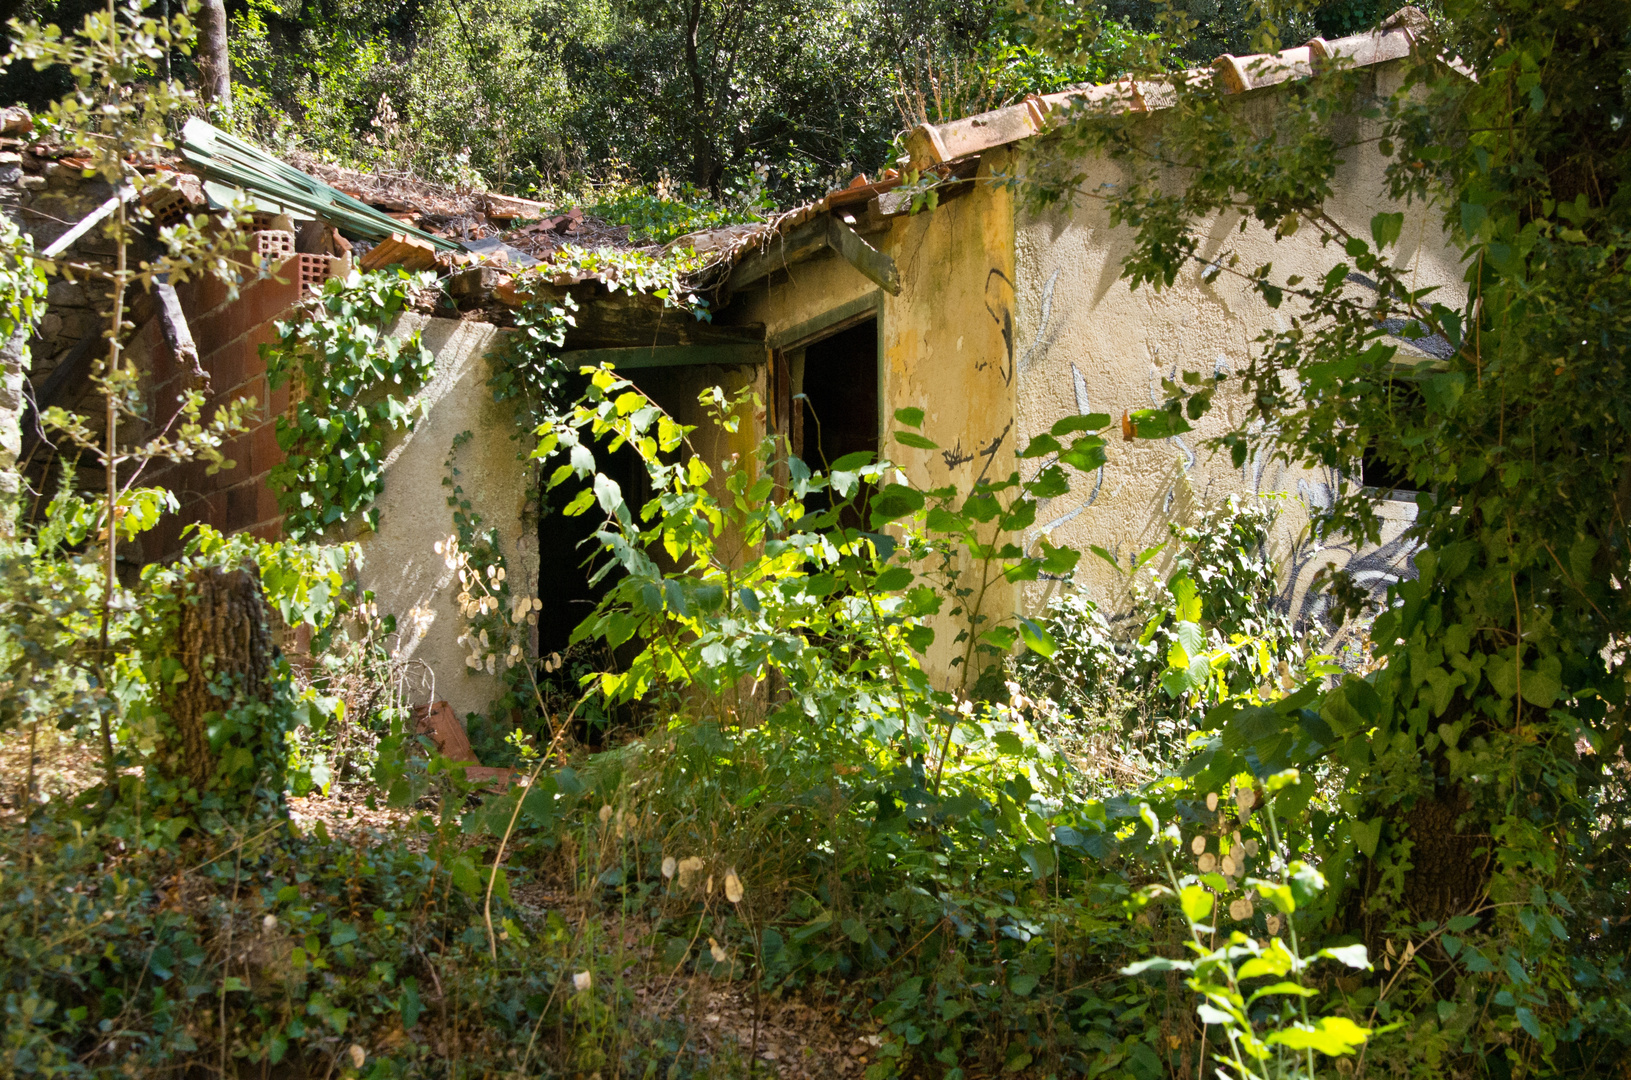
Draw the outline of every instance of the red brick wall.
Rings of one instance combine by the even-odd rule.
[[[254,280],[242,288],[237,299],[228,302],[225,286],[213,278],[176,287],[210,384],[203,416],[208,420],[218,406],[240,398],[253,398],[256,404],[246,417],[248,430],[228,440],[223,452],[235,465],[208,477],[203,462],[154,465],[141,483],[166,487],[176,495],[181,507],[142,538],[145,561],[160,561],[180,553],[184,527],[200,521],[228,533],[247,531],[266,540],[280,537],[282,516],[266,476],[284,457],[276,442],[274,420],[288,407],[289,385],[270,391],[258,346],[274,339],[273,325],[301,296],[297,258],[286,261],[271,277]],[[190,374],[178,367],[154,319],[132,343],[132,359],[149,376],[149,399],[155,423],[161,425],[176,413],[176,398],[190,382]]]

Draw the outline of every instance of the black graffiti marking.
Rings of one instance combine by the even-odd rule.
[[[988,273],[985,290],[987,310],[1000,328],[1004,342],[1006,361],[1001,373],[1005,384],[1010,386],[1014,373],[1014,335],[1012,314],[1008,303],[1004,300],[999,299],[997,308],[992,306],[992,278],[998,279],[1008,288],[1008,293],[1012,293],[1014,288],[1011,281],[999,269],[991,268]],[[975,365],[977,371],[989,365],[983,361]]]
[[[995,455],[1005,439],[1012,426],[1012,421],[1005,425],[1002,432],[997,436],[985,447],[978,451],[978,455],[982,457],[991,458]]]

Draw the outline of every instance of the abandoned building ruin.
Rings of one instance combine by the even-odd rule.
[[[987,466],[1002,476],[1016,466],[1015,450],[1065,416],[1142,409],[1162,403],[1161,380],[1186,371],[1232,371],[1261,329],[1283,319],[1238,279],[1187,270],[1170,289],[1131,291],[1118,272],[1132,239],[1097,199],[1034,214],[997,178],[1019,174],[1051,144],[1040,136],[1075,103],[1143,113],[1152,138],[1160,127],[1162,86],[1129,82],[1071,90],[912,132],[906,169],[940,177],[938,205],[915,213],[894,169],[765,222],[681,238],[710,259],[696,286],[711,297],[711,322],[598,279],[528,276],[527,267],[558,244],[618,241],[589,220],[518,199],[390,181],[308,162],[280,162],[198,120],[189,123],[174,162],[178,213],[244,191],[257,208],[253,269],[235,292],[214,279],[177,285],[170,297],[138,296],[129,351],[150,382],[154,413],[162,413],[192,369],[188,339],[208,380],[212,405],[247,396],[259,403],[258,422],[226,450],[236,467],[208,477],[201,465],[171,466],[148,479],[175,492],[182,508],[125,553],[134,563],[174,557],[191,521],[272,538],[281,532],[277,496],[265,479],[281,458],[274,422],[289,406],[290,386],[270,392],[259,348],[309,291],[331,276],[395,264],[439,272],[445,292],[399,320],[396,332],[417,328],[436,357],[436,375],[419,393],[425,413],[387,452],[377,530],[361,534],[361,579],[398,623],[401,654],[423,660],[435,674],[434,694],[461,715],[486,709],[499,680],[467,666],[453,572],[434,548],[451,530],[444,476],[451,458],[474,512],[498,532],[513,583],[542,598],[539,650],[560,649],[591,603],[579,525],[538,510],[541,481],[514,415],[492,397],[487,359],[500,341],[519,284],[571,295],[579,306],[564,358],[587,366],[609,362],[682,422],[700,423],[699,391],[752,387],[765,407],[733,434],[710,426],[697,433],[704,454],[749,453],[765,432],[783,433],[804,460],[817,464],[859,449],[884,453],[919,487],[969,482]],[[1319,614],[1307,581],[1333,560],[1376,589],[1412,571],[1401,540],[1415,505],[1390,500],[1381,548],[1310,550],[1302,541],[1308,511],[1349,480],[1252,460],[1241,470],[1203,447],[1241,414],[1226,393],[1194,432],[1160,441],[1112,441],[1108,463],[1047,507],[1033,532],[1084,550],[1098,544],[1123,562],[1166,537],[1168,524],[1231,494],[1294,493],[1277,529],[1290,568],[1284,601],[1305,618]],[[54,451],[38,412],[85,402],[100,336],[95,293],[56,278],[24,372],[14,342],[0,395],[10,456],[34,491],[48,491]],[[1375,32],[1254,57],[1221,57],[1209,72],[1242,110],[1276,110],[1278,86],[1336,62],[1356,65],[1380,94],[1399,85],[1420,14],[1406,7]],[[113,196],[76,163],[24,138],[28,119],[8,113],[0,158],[0,203],[42,250]],[[1430,206],[1376,206],[1385,160],[1371,141],[1357,136],[1334,185],[1331,215],[1363,234],[1378,210],[1404,211],[1401,253],[1422,285],[1456,286],[1462,272]],[[1326,260],[1316,239],[1216,221],[1209,253],[1228,245],[1246,261],[1307,274]],[[1113,566],[1084,558],[1075,582],[1112,608],[1124,584]],[[923,409],[923,431],[946,450],[916,450],[888,440],[896,409]],[[1036,613],[1062,584],[1044,579],[996,600],[998,611]],[[1119,181],[1121,166],[1107,159],[1081,162],[1090,188]],[[71,246],[78,259],[107,256],[93,228]],[[1433,342],[1399,340],[1402,350],[1432,357]]]

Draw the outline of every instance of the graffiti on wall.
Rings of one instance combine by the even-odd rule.
[[[1381,604],[1391,586],[1416,575],[1412,560],[1416,548],[1404,535],[1414,520],[1414,504],[1390,500],[1382,508],[1384,527],[1380,543],[1369,547],[1340,542],[1317,544],[1305,540],[1293,544],[1281,560],[1287,576],[1277,605],[1303,630],[1328,637],[1333,645],[1339,636],[1328,619],[1329,598],[1312,583],[1327,565],[1346,572]],[[1042,288],[1035,330],[1029,341],[1017,343],[1013,283],[1001,270],[990,269],[986,278],[985,307],[1002,335],[1001,359],[976,359],[975,371],[992,370],[1008,386],[1014,377],[1026,378],[1039,363],[1047,360],[1062,331],[1055,318],[1054,292],[1061,272],[1055,269]],[[1291,489],[1313,513],[1329,507],[1346,479],[1335,469],[1316,476],[1273,462],[1266,454],[1253,454],[1242,467],[1243,486],[1258,496]],[[1030,542],[1081,517],[1101,498],[1108,465],[1099,467],[1089,484],[1060,499],[1046,500],[1039,507],[1039,522],[1030,532]],[[1062,366],[1069,379],[1070,399],[1078,415],[1094,412],[1089,376],[1073,359]],[[1162,376],[1177,382],[1181,374],[1178,364],[1162,362],[1159,347],[1152,347],[1154,358],[1147,381],[1150,404],[1159,408],[1164,402]],[[1166,440],[1180,456],[1174,479],[1194,474],[1200,460],[1195,445],[1176,434]],[[990,448],[984,444],[971,454],[960,441],[953,450],[942,452],[948,468],[986,455]],[[1164,513],[1171,513],[1178,494],[1175,482],[1160,503]],[[1232,362],[1221,352],[1214,358],[1214,374],[1227,374]],[[1112,536],[1098,541],[1118,555],[1121,547]],[[1100,401],[1098,410],[1113,413],[1120,407]],[[1033,469],[1039,471],[1054,459],[1038,461]]]

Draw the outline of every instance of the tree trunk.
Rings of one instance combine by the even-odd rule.
[[[707,127],[710,113],[706,80],[701,65],[699,34],[704,13],[702,0],[692,0],[687,20],[684,48],[686,67],[692,90],[693,114],[691,118],[693,159],[692,164],[693,183],[703,191],[711,190],[714,182],[715,160],[712,140]]]
[[[200,789],[206,787],[216,772],[217,762],[209,742],[206,715],[229,708],[234,702],[270,700],[273,646],[257,576],[246,569],[224,571],[216,567],[197,570],[189,578],[188,598],[182,606],[176,641],[176,654],[188,678],[174,685],[167,706],[176,731],[181,771]],[[221,698],[210,684],[229,690],[229,697]]]
[[[227,40],[227,17],[223,0],[202,0],[197,16],[198,30],[198,65],[200,73],[200,95],[205,103],[229,108],[231,103],[230,64]]]

